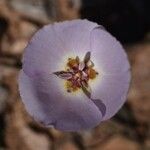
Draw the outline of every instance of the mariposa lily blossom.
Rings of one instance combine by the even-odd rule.
[[[52,126],[57,129],[64,131],[76,131],[84,129],[90,129],[98,125],[100,122],[108,119],[115,115],[122,106],[126,100],[128,90],[130,81],[130,66],[125,52],[121,44],[100,25],[86,20],[82,20],[78,20],[68,21],[47,25],[38,31],[33,37],[25,49],[23,57],[23,68],[20,73],[19,78],[19,89],[22,100],[28,113],[37,121],[48,127]]]

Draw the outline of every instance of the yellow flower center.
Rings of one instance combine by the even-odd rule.
[[[79,59],[78,58],[79,57],[74,58],[69,58],[66,66],[67,70],[65,71],[72,72],[72,78],[71,78],[67,80],[66,81],[66,85],[65,83],[68,92],[74,92],[80,89],[81,89],[83,83],[84,84],[87,86],[89,86],[88,83],[89,80],[91,80],[95,79],[98,74],[95,70],[94,67],[95,66],[91,66],[85,65],[86,66],[82,69],[84,70],[80,70],[79,65],[81,63]]]
[[[65,71],[62,71],[54,72],[54,74],[61,78],[65,80],[65,86],[67,90],[67,92],[72,93],[70,92],[75,92],[80,89],[82,89],[82,90],[87,97],[91,99],[91,89],[89,85],[89,80],[91,80],[95,79],[98,74],[98,73],[94,68],[94,63],[90,60],[91,54],[90,52],[87,52],[82,62],[78,56],[75,58],[68,58],[68,60],[66,64]]]
[[[91,89],[89,85],[89,80],[91,80],[95,79],[98,74],[98,73],[94,68],[94,64],[90,59],[91,53],[89,52],[87,52],[82,62],[78,56],[75,58],[68,58],[68,60],[65,67],[66,69],[63,71],[54,72],[54,74],[61,78],[65,80],[65,86],[66,88],[68,93],[74,92],[80,89],[85,93],[87,97],[91,98]]]

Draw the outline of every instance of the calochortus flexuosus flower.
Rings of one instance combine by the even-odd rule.
[[[34,119],[48,127],[52,126],[57,129],[65,131],[75,131],[83,129],[89,129],[95,127],[101,122],[110,118],[120,109],[124,102],[125,102],[129,86],[130,78],[130,68],[127,57],[120,43],[101,26],[87,20],[74,20],[72,21],[67,21],[48,25],[39,30],[33,37],[25,49],[23,57],[23,67],[19,77],[19,88],[22,99],[27,111]]]

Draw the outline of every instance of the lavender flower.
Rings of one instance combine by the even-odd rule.
[[[19,77],[19,88],[22,99],[27,111],[34,119],[48,127],[52,126],[59,130],[68,131],[77,131],[77,130],[93,128],[101,122],[110,118],[121,108],[126,99],[128,89],[130,80],[130,67],[127,58],[127,56],[119,42],[106,31],[105,31],[103,27],[95,23],[85,20],[75,20],[73,21],[67,21],[46,26],[37,32],[29,43],[25,50],[23,58],[23,68]]]

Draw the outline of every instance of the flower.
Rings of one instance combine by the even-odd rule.
[[[127,56],[123,48],[120,43],[101,26],[87,20],[75,20],[71,21],[67,21],[48,25],[39,30],[33,37],[25,49],[23,57],[23,68],[20,73],[19,78],[19,89],[22,100],[25,105],[26,109],[33,118],[47,127],[52,126],[57,129],[65,131],[77,131],[83,129],[89,129],[97,126],[100,122],[108,119],[115,115],[124,103],[126,99],[130,81],[130,66],[128,62]]]

